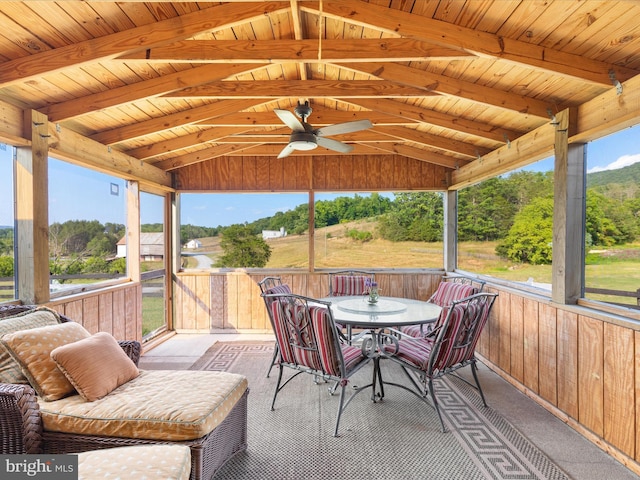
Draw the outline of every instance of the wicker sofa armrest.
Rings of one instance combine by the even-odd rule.
[[[1,450],[1,454],[37,454],[43,452],[42,421],[34,389],[28,385],[18,384],[0,384],[0,400]]]
[[[118,342],[120,346],[131,360],[133,361],[136,366],[138,366],[139,361],[141,353],[141,346],[140,342],[133,340],[123,340]]]

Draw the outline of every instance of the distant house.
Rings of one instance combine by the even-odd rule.
[[[202,247],[202,243],[198,240],[196,239],[192,239],[186,243],[184,248],[189,249],[197,249]]]
[[[280,230],[262,230],[262,236],[264,240],[266,240],[285,237],[287,235],[286,231],[284,227],[281,227]]]
[[[163,260],[164,254],[164,234],[161,232],[155,232],[151,233],[140,233],[140,261],[146,261]],[[116,257],[126,257],[126,238],[123,236],[117,244],[117,252]]]

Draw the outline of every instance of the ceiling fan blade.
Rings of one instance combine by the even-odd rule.
[[[299,121],[293,113],[287,110],[279,109],[274,109],[274,111],[281,121],[290,128],[294,131],[305,131],[304,125]]]
[[[295,151],[295,149],[291,144],[287,144],[289,145],[285,146],[278,156],[277,158],[283,158],[288,156]]]
[[[331,125],[324,127],[320,128],[315,132],[317,136],[329,136],[333,135],[349,133],[363,130],[368,129],[373,127],[371,121],[367,120],[357,120],[359,121],[354,121]]]
[[[352,151],[354,147],[350,145],[331,139],[317,136],[316,140],[318,145],[325,148],[335,151],[343,153],[347,153]]]

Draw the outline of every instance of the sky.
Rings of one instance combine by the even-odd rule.
[[[49,164],[50,174],[49,190],[50,208],[49,217],[50,223],[72,220],[97,220],[102,223],[125,223],[125,182],[117,178],[80,168],[62,161],[51,160]],[[276,213],[294,209],[298,205],[308,202],[308,194],[290,194],[181,194],[181,223],[209,227],[224,226],[236,223],[252,222],[258,219],[272,216]],[[640,124],[587,144],[587,173],[621,168],[640,161]],[[13,226],[12,159],[12,149],[0,143],[0,226]],[[162,223],[162,197],[144,193],[141,197],[141,223]],[[547,171],[553,169],[553,159],[549,158],[523,168],[532,171]],[[338,196],[349,195],[343,192],[339,194],[315,194],[315,200],[331,200]]]

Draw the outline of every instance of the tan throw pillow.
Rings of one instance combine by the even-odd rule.
[[[34,328],[59,324],[60,320],[58,313],[45,307],[39,307],[35,309],[26,311],[13,316],[0,319],[0,337],[6,334]],[[0,383],[28,384],[28,380],[23,374],[19,364],[12,357],[5,347],[0,342]]]
[[[0,340],[10,353],[13,358],[20,364],[22,371],[38,394],[46,401],[56,400],[74,393],[74,388],[50,356],[51,352],[57,347],[90,337],[89,332],[79,324],[74,322],[67,322],[56,325],[24,330],[5,335]]]
[[[109,334],[105,332],[100,332],[88,338],[56,348],[51,353],[52,358],[81,396],[88,401],[92,401],[102,398],[118,387],[139,375],[139,370],[133,362],[126,354],[115,339]]]

